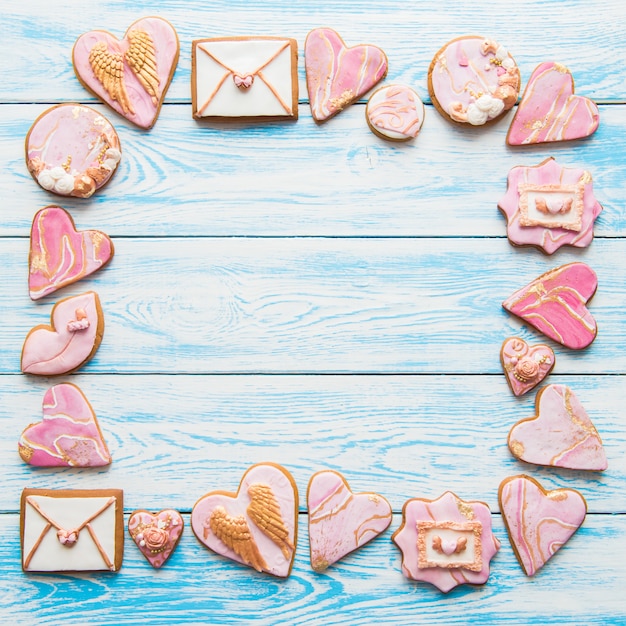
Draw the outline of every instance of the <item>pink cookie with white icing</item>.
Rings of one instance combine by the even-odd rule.
[[[529,245],[537,247],[547,254],[551,254],[564,245],[579,247],[587,247],[593,239],[593,225],[603,208],[593,194],[592,176],[589,172],[580,168],[564,168],[551,157],[536,166],[527,167],[521,166],[515,167],[509,172],[507,193],[499,203],[499,208],[507,219],[507,233],[510,242],[515,245]]]
[[[103,30],[91,31],[80,36],[74,45],[72,54],[74,70],[79,81],[92,93],[111,108],[137,126],[147,129],[154,125],[178,62],[179,52],[179,41],[174,27],[161,17],[144,17],[131,24],[122,40]]]
[[[280,466],[272,463],[262,463],[250,467],[243,477],[237,493],[222,491],[213,491],[200,498],[193,507],[191,518],[192,530],[201,543],[216,553],[261,572],[265,572],[278,577],[289,577],[295,554],[297,535],[298,496],[296,484],[289,472]]]
[[[312,116],[316,122],[324,122],[340,112],[365,94],[386,76],[388,67],[388,60],[382,49],[370,44],[359,45],[348,48],[337,32],[329,28],[317,28],[308,33],[305,43],[305,60],[306,78]]]
[[[112,460],[93,410],[87,399],[78,387],[70,383],[64,383],[48,388],[43,400],[43,421],[29,425],[23,432],[18,444],[18,450],[21,457],[28,464],[41,467],[99,467],[109,465]]]
[[[38,211],[34,217],[31,229],[29,260],[29,291],[31,299],[37,300],[61,288],[80,280],[104,267],[113,258],[114,248],[112,241],[105,233],[95,230],[77,231],[73,220],[69,213],[57,206],[49,206]]]
[[[339,473],[328,470],[315,473],[309,481],[307,496],[307,503],[309,514],[310,562],[314,570],[320,572],[379,535],[388,528],[392,520],[392,510],[388,501],[377,493],[362,493],[354,494],[345,480]]]
[[[523,339],[516,337],[510,337],[503,342],[500,354],[502,366],[508,383],[514,395],[519,396],[523,395],[535,387],[544,380],[553,369],[555,362],[555,356],[553,350],[545,344],[538,344],[531,346]]]
[[[457,123],[480,126],[500,118],[517,103],[520,87],[520,73],[515,61],[505,47],[492,40],[477,36],[466,36],[451,40],[437,52],[432,61],[428,73],[428,90],[435,107],[443,117]]]
[[[507,143],[511,146],[572,140],[588,137],[596,131],[599,125],[599,113],[597,105],[588,98],[574,95],[574,80],[568,68],[555,62],[543,62],[535,69],[529,80],[507,135]]]
[[[499,503],[511,544],[519,562],[527,576],[533,576],[571,537],[583,523],[587,510],[586,501],[580,493],[571,489],[560,489],[547,491],[534,479],[525,475],[516,475],[503,480],[499,488]]]
[[[60,301],[53,307],[51,314],[51,325],[38,325],[29,332],[25,340],[21,356],[21,370],[25,373],[47,376],[66,374],[79,368],[95,354],[101,342],[104,330],[104,319],[98,295],[91,291],[80,295],[67,298]]]
[[[546,272],[510,296],[502,305],[506,310],[522,319],[553,340],[571,349],[583,349],[592,343],[597,333],[596,322],[586,306],[587,302],[592,298],[597,288],[597,276],[589,266],[580,262],[573,262]]]
[[[116,171],[121,157],[121,150],[118,136],[114,128],[106,118],[92,108],[77,104],[60,104],[48,109],[35,120],[26,137],[26,164],[31,175],[42,188],[58,195],[88,198],[107,183]]]
[[[484,584],[489,577],[491,560],[500,548],[500,543],[492,531],[490,508],[484,503],[477,501],[464,501],[451,492],[446,492],[435,501],[417,498],[408,500],[403,507],[403,520],[399,529],[393,534],[392,539],[402,553],[402,571],[407,578],[431,583],[444,593],[461,584]]]
[[[418,94],[408,86],[394,84],[381,87],[374,92],[369,99],[365,111],[368,124],[371,130],[380,137],[392,141],[407,141],[418,136],[424,120],[424,106]]]
[[[583,470],[602,471],[609,467],[600,436],[581,403],[571,389],[564,385],[547,385],[536,396],[536,415],[531,418],[523,420],[514,425],[508,436],[508,444],[513,455],[524,462],[541,465]]]
[[[153,567],[157,569],[163,566],[173,553],[182,535],[184,527],[184,520],[178,511],[171,509],[166,509],[154,514],[144,510],[136,510],[129,516],[128,529],[133,540],[143,555]]]

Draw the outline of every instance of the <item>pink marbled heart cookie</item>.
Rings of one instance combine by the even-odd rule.
[[[136,510],[129,516],[128,529],[133,540],[143,555],[154,568],[161,568],[172,554],[178,544],[184,528],[184,520],[178,511],[171,509],[166,509],[154,514],[144,510]]]
[[[260,572],[265,572],[278,577],[288,577],[291,571],[296,550],[298,500],[297,487],[290,473],[279,465],[268,463],[252,465],[244,475],[237,493],[213,491],[200,498],[193,507],[191,518],[192,530],[200,542],[218,554],[248,566]]]
[[[104,330],[104,319],[98,295],[91,291],[80,295],[67,298],[60,301],[53,307],[51,314],[51,325],[38,325],[28,333],[23,346],[21,358],[21,369],[25,373],[47,376],[66,374],[79,368],[95,354],[101,342]]]
[[[43,421],[29,425],[23,432],[18,444],[18,450],[21,457],[28,464],[41,467],[97,467],[109,465],[112,460],[93,410],[87,399],[78,387],[70,383],[64,383],[48,388],[43,400]]]
[[[122,40],[103,30],[91,31],[80,36],[74,46],[72,54],[74,69],[78,79],[85,87],[111,108],[137,126],[147,129],[154,125],[175,70],[179,55],[179,41],[174,27],[161,17],[144,17],[131,24]]]
[[[57,206],[49,206],[40,210],[35,214],[31,228],[29,262],[29,291],[31,299],[37,300],[59,289],[90,275],[103,267],[111,260],[114,254],[114,247],[112,241],[105,233],[95,230],[77,231],[73,220],[69,213]]]
[[[574,392],[568,386],[555,384],[542,388],[536,396],[536,416],[521,421],[514,425],[508,436],[508,445],[514,456],[528,463],[573,469],[602,471],[608,467],[607,460],[600,436]]]
[[[548,271],[514,293],[502,303],[503,308],[530,324],[546,336],[571,349],[583,349],[592,343],[597,333],[596,323],[586,305],[597,289],[597,276],[589,266],[580,262],[574,262]]]
[[[503,480],[499,488],[499,503],[511,544],[518,560],[527,576],[532,576],[566,543],[582,524],[585,518],[587,509],[585,500],[579,492],[571,489],[560,489],[547,491],[534,479],[525,475],[516,475]]]
[[[597,105],[588,98],[574,95],[574,80],[568,68],[555,62],[543,62],[535,69],[529,80],[507,135],[507,144],[512,145],[519,145],[572,140],[588,137],[596,131],[599,125],[599,113]]]
[[[500,354],[501,362],[507,381],[514,395],[519,396],[523,395],[535,387],[544,380],[553,369],[555,362],[555,356],[553,350],[545,344],[538,344],[531,346],[523,339],[516,337],[510,337],[503,342]]]
[[[307,496],[307,503],[309,514],[310,559],[312,568],[316,571],[322,571],[345,556],[381,534],[390,525],[392,518],[391,506],[385,498],[375,493],[362,493],[354,494],[345,480],[339,473],[327,470],[314,474],[309,481]]]
[[[357,100],[384,78],[387,72],[388,64],[387,58],[383,50],[369,43],[348,48],[338,33],[329,28],[317,28],[308,33],[305,43],[305,60],[306,78],[312,116],[316,122],[322,122],[332,117]]]

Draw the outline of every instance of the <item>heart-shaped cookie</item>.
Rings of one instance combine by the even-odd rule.
[[[519,145],[572,140],[587,137],[595,132],[599,124],[599,113],[597,105],[587,97],[574,95],[574,80],[568,68],[555,62],[543,62],[535,69],[529,80],[507,135],[507,144],[512,145]]]
[[[305,59],[306,79],[312,115],[316,122],[322,122],[332,117],[357,100],[386,76],[388,65],[387,58],[383,50],[373,45],[365,44],[348,48],[337,32],[329,28],[317,28],[308,33],[305,43]]]
[[[67,466],[72,467],[97,467],[109,465],[112,460],[93,410],[87,399],[78,387],[70,383],[64,383],[48,388],[43,400],[43,421],[29,425],[23,432],[18,444],[18,450],[21,457],[28,464],[41,467]]]
[[[528,463],[573,469],[602,471],[608,467],[606,456],[601,439],[582,405],[572,390],[567,385],[546,385],[536,396],[536,415],[515,424],[508,435],[508,445],[514,456]]]
[[[525,475],[516,475],[503,480],[499,488],[499,503],[511,544],[518,560],[527,576],[532,576],[564,545],[583,523],[587,510],[586,501],[580,493],[571,489],[560,489],[547,491],[534,479]]]
[[[264,463],[251,466],[244,475],[237,493],[213,491],[200,498],[193,507],[191,518],[192,529],[198,540],[214,552],[255,569],[279,577],[289,577],[294,560],[297,538],[298,497],[296,484],[289,472],[280,466],[272,463]]]
[[[154,514],[146,510],[136,510],[129,516],[128,529],[133,540],[143,555],[154,568],[161,568],[169,558],[175,549],[183,532],[184,526],[183,518],[178,511],[171,509],[166,509]]]
[[[375,493],[364,493],[354,494],[345,480],[339,473],[327,470],[314,474],[309,481],[307,496],[307,503],[309,514],[310,559],[312,568],[317,571],[322,571],[348,554],[375,538],[388,528],[392,519],[392,510],[388,501],[383,497]]]
[[[548,271],[511,295],[502,305],[506,310],[522,319],[553,340],[572,349],[583,349],[592,343],[597,333],[596,323],[586,305],[597,289],[597,276],[589,266],[580,262],[574,262]]]
[[[510,337],[503,342],[500,353],[501,363],[508,383],[515,396],[521,396],[535,387],[544,380],[553,369],[555,362],[555,356],[553,350],[545,344],[538,344],[531,346],[524,340],[518,337]]]
[[[57,206],[48,206],[35,213],[31,229],[29,259],[29,290],[31,299],[36,300],[85,277],[104,267],[113,258],[114,248],[111,240],[105,233],[95,230],[77,231],[73,220],[69,213]]]
[[[23,372],[45,376],[65,374],[78,369],[94,355],[100,345],[104,330],[104,319],[98,296],[95,292],[91,291],[61,300],[53,308],[51,314],[51,325],[38,325],[29,332],[24,343],[21,356],[21,368]]]
[[[145,17],[132,23],[122,40],[103,30],[91,31],[80,36],[75,43],[72,54],[74,69],[79,81],[92,93],[118,113],[139,127],[147,129],[154,125],[175,70],[179,55],[179,41],[174,27],[164,19],[157,17]]]

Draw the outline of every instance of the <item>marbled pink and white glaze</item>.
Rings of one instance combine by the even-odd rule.
[[[64,383],[48,388],[43,400],[43,421],[29,425],[23,432],[18,444],[18,450],[21,457],[28,464],[41,467],[97,467],[109,465],[112,459],[102,435],[93,409],[80,389],[71,383]]]
[[[585,500],[579,492],[571,489],[544,490],[537,481],[526,475],[520,475],[507,478],[499,485],[499,503],[511,543],[519,562],[527,576],[532,576],[564,545],[583,523],[587,509]]]
[[[194,506],[191,515],[192,530],[200,542],[218,554],[253,568],[280,577],[289,577],[293,563],[297,538],[297,520],[298,498],[296,484],[288,471],[276,464],[263,463],[250,467],[243,477],[237,494],[220,491],[210,492],[198,500]],[[257,484],[270,489],[274,499],[274,507],[270,507],[266,510],[267,514],[275,514],[286,534],[285,540],[277,543],[261,529],[250,515],[249,508],[254,498],[250,493]],[[220,510],[232,520],[237,520],[238,528],[245,528],[245,533],[250,536],[246,543],[251,543],[259,558],[253,563],[243,555],[243,549],[236,551],[221,540],[211,529],[210,520],[216,509]]]
[[[407,86],[394,84],[395,85],[386,85],[376,90],[369,99],[366,108],[366,116],[370,127],[374,133],[386,139],[394,141],[406,141],[418,136],[424,120],[424,106],[416,91]]]
[[[567,168],[560,165],[551,157],[536,166],[517,166],[509,171],[507,192],[498,205],[507,219],[507,232],[509,240],[516,245],[531,245],[540,248],[547,254],[551,254],[564,245],[570,245],[576,247],[587,247],[593,239],[593,225],[603,208],[593,194],[592,176],[589,172],[580,168]]]
[[[490,507],[480,501],[464,501],[451,492],[446,492],[436,500],[410,499],[403,506],[403,520],[399,529],[393,534],[392,539],[402,552],[402,571],[407,578],[431,583],[444,593],[461,584],[484,584],[489,577],[491,560],[500,548],[500,542],[492,531]],[[467,542],[460,545],[459,540]]]
[[[143,555],[154,568],[161,568],[172,554],[176,547],[184,529],[184,520],[178,511],[171,509],[164,509],[155,514],[145,510],[136,510],[129,516],[128,529],[133,540]]]
[[[332,471],[321,471],[313,475],[308,484],[307,503],[309,514],[309,523],[310,559],[312,568],[316,571],[322,571],[348,554],[376,537],[389,527],[392,519],[392,511],[389,502],[377,493],[362,493],[354,494],[345,480],[339,473]]]
[[[581,403],[573,391],[568,386],[552,384],[541,389],[536,398],[536,416],[523,420],[514,425],[508,436],[508,445],[514,456],[528,463],[573,469],[601,471],[609,467],[600,436]]]
[[[433,60],[429,69],[429,92],[438,109],[455,122],[480,126],[501,116],[516,103],[520,87],[520,75],[518,67],[506,48],[494,41],[477,36],[459,37],[451,41],[438,51]]]
[[[312,115],[315,121],[322,122],[337,114],[361,97],[385,77],[388,67],[387,57],[382,49],[370,44],[363,44],[348,48],[337,32],[329,28],[317,28],[308,33],[305,43],[305,59],[306,79]]]
[[[148,129],[155,124],[160,108],[175,70],[179,55],[179,41],[174,27],[167,21],[159,17],[144,17],[131,24],[122,40],[103,30],[90,31],[80,36],[75,43],[72,55],[75,72],[79,80],[102,101],[118,113],[139,127]],[[133,31],[141,31],[147,34],[152,43],[158,86],[155,94],[150,94],[132,69],[125,56],[131,45],[129,34]],[[103,44],[108,54],[121,56],[122,74],[121,84],[108,90],[94,72],[90,59],[91,50],[98,44]],[[126,92],[126,98],[118,92],[122,89]]]
[[[583,349],[592,343],[597,333],[596,322],[585,305],[597,290],[597,276],[589,266],[580,262],[574,262],[548,271],[517,291],[503,302],[503,308],[530,324],[549,338],[571,349]]]
[[[588,98],[574,95],[574,80],[568,68],[556,62],[543,62],[535,69],[527,84],[521,100],[508,132],[506,141],[510,145],[521,145],[572,140],[588,137],[596,131],[599,125],[599,113],[597,105]]]
[[[538,344],[531,346],[524,340],[518,337],[511,337],[504,340],[500,353],[502,366],[508,383],[514,395],[519,396],[523,395],[538,385],[546,378],[553,368],[555,363],[555,356],[553,350],[545,344]]]
[[[111,239],[101,231],[93,230],[77,231],[69,213],[57,206],[49,206],[38,211],[34,217],[31,229],[29,260],[29,290],[31,299],[36,300],[85,277],[104,267],[111,259],[114,253],[114,248]]]
[[[45,111],[33,124],[26,138],[26,161],[28,169],[32,176],[41,187],[57,195],[88,198],[97,190],[107,183],[117,169],[121,156],[120,142],[116,131],[107,119],[92,108],[77,104],[59,104]]]
[[[58,302],[51,311],[51,326],[39,325],[30,331],[25,340],[21,357],[21,370],[26,373],[48,376],[64,374],[77,369],[92,356],[100,345],[104,328],[104,322],[97,293],[91,291],[80,295],[67,298]]]

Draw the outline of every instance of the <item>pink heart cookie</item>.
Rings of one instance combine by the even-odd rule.
[[[297,525],[298,497],[296,484],[288,471],[276,464],[264,463],[251,466],[244,475],[237,493],[221,491],[210,492],[198,500],[192,509],[191,520],[192,530],[200,542],[216,553],[248,566],[260,572],[266,572],[278,577],[286,577],[290,574],[294,559],[297,539]]]
[[[43,400],[43,418],[41,422],[29,425],[23,432],[18,444],[18,450],[21,457],[28,464],[41,467],[67,466],[72,467],[97,467],[109,465],[112,460],[93,410],[87,399],[78,387],[70,383],[64,383],[48,388]]]
[[[381,49],[373,45],[365,44],[348,48],[338,33],[329,28],[317,28],[308,33],[305,43],[305,60],[306,78],[312,116],[316,122],[322,122],[332,117],[357,100],[385,77],[388,66],[387,57]]]
[[[516,337],[510,337],[503,342],[500,354],[502,366],[508,383],[514,395],[519,396],[523,395],[535,387],[544,380],[553,369],[555,362],[555,356],[553,350],[545,344],[539,344],[531,346],[523,339]]]
[[[79,368],[95,354],[101,342],[104,330],[104,319],[98,295],[91,291],[80,295],[67,298],[60,301],[53,307],[51,314],[51,325],[38,325],[29,332],[25,340],[21,357],[21,369],[25,373],[47,376],[66,374]]]
[[[31,299],[37,300],[61,288],[79,280],[95,272],[105,266],[114,256],[114,248],[111,239],[105,234],[96,230],[77,231],[73,220],[69,213],[57,206],[49,206],[38,211],[34,217],[31,229],[29,260],[29,290]]]
[[[555,62],[543,62],[535,69],[529,80],[507,135],[507,144],[512,145],[519,145],[572,140],[588,137],[595,132],[599,125],[599,113],[597,105],[588,98],[574,95],[574,80],[568,68]]]
[[[178,511],[171,509],[166,509],[154,514],[144,510],[136,510],[129,516],[128,529],[133,540],[143,555],[154,568],[161,568],[172,554],[178,544],[184,528],[184,520]]]
[[[514,425],[508,436],[508,445],[514,456],[528,463],[573,469],[602,471],[608,467],[606,456],[601,439],[582,405],[572,390],[564,385],[548,385],[537,394],[536,403],[536,415],[531,418],[523,420]]]
[[[80,36],[74,46],[72,54],[75,73],[82,84],[102,101],[131,122],[142,128],[148,129],[154,125],[175,70],[179,55],[179,41],[174,27],[164,19],[157,17],[145,17],[131,24],[122,40],[103,30],[91,31]]]
[[[309,517],[310,558],[312,568],[316,571],[322,571],[348,554],[375,538],[388,528],[392,520],[391,506],[385,498],[375,493],[364,493],[354,494],[345,480],[339,473],[332,471],[322,471],[313,475],[308,485],[307,502]]]
[[[582,524],[585,518],[587,509],[585,500],[579,492],[571,489],[560,489],[547,491],[534,479],[524,474],[504,479],[499,488],[499,503],[511,544],[518,560],[527,576],[532,576],[566,543]]]
[[[548,337],[571,349],[583,349],[592,343],[597,333],[596,323],[586,305],[597,289],[597,277],[594,271],[584,263],[574,262],[548,271],[511,295],[501,306],[533,326]]]

